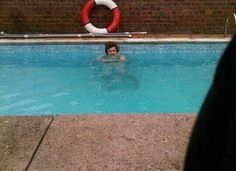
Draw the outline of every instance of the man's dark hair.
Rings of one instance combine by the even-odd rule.
[[[113,48],[111,47],[115,47],[118,53],[119,51],[119,47],[116,43],[112,42],[109,42],[105,44],[105,53],[107,54],[108,49]]]

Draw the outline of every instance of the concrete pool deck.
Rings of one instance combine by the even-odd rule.
[[[86,115],[54,116],[17,116],[19,117],[3,116],[0,117],[0,152],[1,156],[0,163],[0,170],[56,170],[54,171],[63,170],[147,170],[178,171],[182,170],[186,147],[192,127],[196,117],[194,114],[150,114],[148,115]]]

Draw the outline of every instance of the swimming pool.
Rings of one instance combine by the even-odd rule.
[[[0,45],[0,115],[37,115],[60,114],[101,114],[124,113],[193,113],[198,111],[202,102],[211,83],[216,65],[227,43],[165,43],[161,44],[120,44],[120,51],[129,58],[126,63],[98,63],[95,58],[105,52],[102,44],[77,44],[9,45]]]

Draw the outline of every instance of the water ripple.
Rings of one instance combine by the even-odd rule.
[[[0,112],[4,112],[12,108],[26,105],[27,104],[35,102],[35,100],[31,99],[27,99],[25,100],[19,101],[15,103],[8,105],[0,107]]]

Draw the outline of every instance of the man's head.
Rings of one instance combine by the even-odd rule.
[[[119,48],[117,44],[113,42],[109,42],[105,44],[105,51],[107,55],[115,55],[119,52]]]

